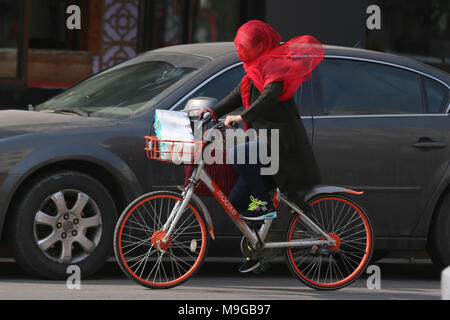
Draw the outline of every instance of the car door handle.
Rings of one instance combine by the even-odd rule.
[[[442,142],[438,141],[427,140],[425,141],[419,141],[413,144],[414,147],[419,148],[442,148],[446,147],[446,144]]]

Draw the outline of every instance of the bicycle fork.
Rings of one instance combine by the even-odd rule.
[[[183,201],[178,201],[175,205],[170,214],[166,222],[162,228],[163,231],[166,231],[166,236],[162,239],[162,243],[166,243],[170,238],[170,236],[175,228],[179,220],[186,209],[191,199],[194,189],[193,187],[190,187],[182,193]],[[158,249],[159,247],[159,241],[158,243]]]

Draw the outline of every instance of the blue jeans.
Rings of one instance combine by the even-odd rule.
[[[271,199],[264,180],[260,173],[261,169],[261,164],[259,161],[259,148],[264,147],[261,141],[251,141],[237,146],[230,150],[229,157],[233,164],[233,166],[240,176],[239,177],[230,194],[229,199],[238,212],[242,212],[246,211],[250,202],[250,194],[262,201],[270,202]],[[252,159],[256,158],[256,164],[250,164],[250,152],[257,157],[252,157]],[[239,159],[241,163],[237,163]]]

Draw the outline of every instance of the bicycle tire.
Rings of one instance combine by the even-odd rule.
[[[116,225],[114,236],[114,250],[117,262],[124,273],[138,284],[148,288],[157,289],[167,289],[180,285],[189,279],[198,271],[202,264],[208,248],[208,241],[207,230],[202,216],[193,204],[188,204],[186,210],[178,223],[167,244],[162,244],[158,249],[157,242],[165,235],[160,229],[171,210],[177,201],[183,201],[181,194],[171,191],[155,191],[143,195],[136,199],[124,210]],[[134,257],[129,253],[133,251],[139,256]],[[155,207],[159,200],[161,208]],[[143,255],[141,260],[135,260]],[[155,275],[150,279],[155,269]],[[193,229],[186,233],[186,229]],[[167,205],[163,207],[166,199]],[[147,249],[144,254],[139,254]],[[156,259],[156,262],[151,261]]]
[[[337,290],[349,285],[359,277],[370,262],[373,249],[373,233],[371,225],[366,213],[355,201],[338,194],[318,196],[310,200],[309,204],[312,208],[313,216],[308,216],[336,241],[336,245],[328,248],[319,247],[315,248],[285,248],[285,256],[288,267],[294,276],[309,287],[320,290]],[[299,215],[295,214],[291,219],[285,237],[286,241],[292,240],[295,232],[295,238],[307,237],[312,235],[300,227],[303,222],[299,222]],[[352,237],[345,232],[355,229],[353,236],[357,236],[351,243],[348,237]],[[338,268],[338,263],[342,264],[344,268]],[[331,280],[327,282],[329,270]],[[323,262],[326,268],[320,269]],[[332,280],[334,271],[336,280]],[[335,216],[335,212],[339,210],[339,214]],[[347,224],[342,227],[343,222]],[[336,220],[332,221],[334,216]]]

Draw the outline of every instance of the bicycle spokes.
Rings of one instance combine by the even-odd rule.
[[[206,245],[206,230],[203,222],[198,212],[189,204],[181,216],[171,234],[167,237],[167,231],[163,227],[173,209],[182,199],[171,194],[160,194],[148,198],[135,205],[124,218],[121,224],[118,246],[121,261],[131,277],[145,285],[158,287],[166,287],[176,285],[186,279],[198,266],[204,254]]]
[[[346,285],[354,280],[360,273],[368,261],[372,247],[372,238],[370,225],[365,215],[360,208],[347,199],[338,197],[323,197],[311,203],[313,214],[308,217],[318,226],[327,233],[329,237],[335,241],[335,245],[322,245],[309,248],[288,248],[288,260],[295,273],[309,285],[318,288],[337,288]],[[317,238],[317,234],[311,231],[298,215],[291,224],[288,240],[310,238]]]

